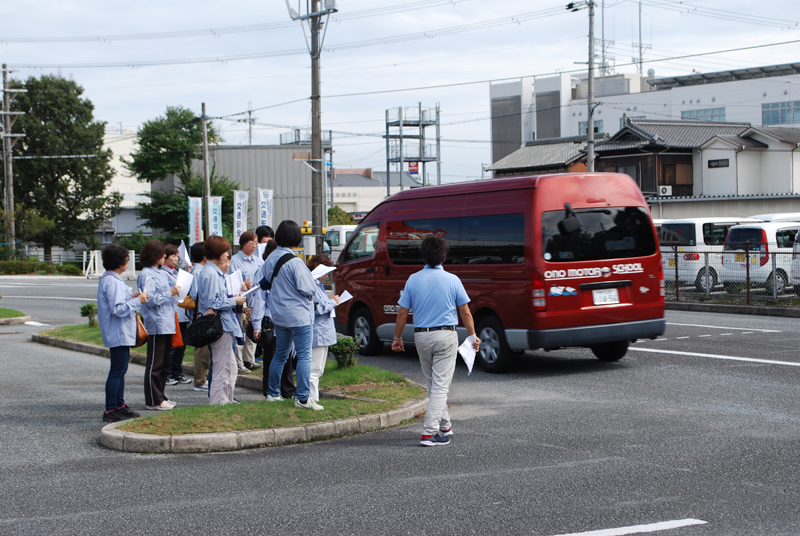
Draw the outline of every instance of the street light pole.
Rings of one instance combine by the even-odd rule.
[[[588,63],[588,86],[587,141],[587,172],[595,172],[594,135],[593,119],[594,105],[594,9],[595,5],[593,0],[587,0],[589,11],[589,40]]]
[[[212,226],[210,204],[210,194],[211,190],[210,183],[209,162],[208,153],[207,126],[206,105],[202,102],[202,115],[201,119],[202,127],[203,155],[203,161],[204,165],[203,170],[205,189],[205,202],[206,206],[207,232],[206,238],[211,235]]]
[[[320,0],[312,0],[311,32],[311,82],[312,126],[312,166],[314,170],[312,174],[312,234],[315,238],[315,252],[319,254],[322,250],[323,198],[322,153],[321,130],[320,75],[320,28],[321,16],[319,12]]]

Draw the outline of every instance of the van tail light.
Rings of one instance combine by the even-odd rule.
[[[659,265],[659,301],[665,301],[665,296],[666,292],[665,287],[665,283],[663,267],[662,265]]]
[[[698,261],[700,258],[699,254],[695,253],[687,253],[683,255],[683,260],[688,261]]]
[[[546,294],[544,277],[541,271],[537,269],[532,269],[532,292],[533,306],[535,311],[546,311]]]
[[[760,266],[765,266],[769,261],[769,251],[766,232],[765,230],[762,230],[762,236],[761,240],[764,248],[764,254],[760,258]]]

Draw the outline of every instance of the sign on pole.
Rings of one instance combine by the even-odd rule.
[[[419,173],[419,162],[408,162],[408,170],[409,174],[413,175]]]
[[[273,190],[263,189],[258,189],[258,226],[273,226]]]
[[[240,236],[247,230],[248,220],[249,196],[249,191],[238,191],[234,190],[234,224],[233,235],[234,243],[238,243]]]
[[[202,241],[202,198],[194,197],[189,197],[189,240],[190,246],[198,242]]]
[[[210,197],[210,205],[211,227],[209,231],[209,236],[215,235],[219,236],[223,236],[222,223],[222,196],[217,197]]]

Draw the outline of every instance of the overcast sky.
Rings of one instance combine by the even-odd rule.
[[[182,105],[199,113],[203,101],[210,116],[227,116],[253,108],[258,121],[253,130],[253,144],[277,144],[281,133],[293,128],[310,128],[310,60],[301,23],[290,21],[284,0],[139,0],[135,3],[115,0],[30,0],[0,4],[0,61],[18,68],[17,79],[55,71],[78,82],[95,106],[95,117],[113,128],[137,129],[141,122],[163,114],[167,105]],[[480,178],[481,164],[490,162],[489,81],[576,69],[587,59],[588,11],[567,12],[564,2],[545,0],[337,0],[339,12],[329,19],[321,61],[323,128],[334,130],[334,166],[385,169],[384,110],[404,106],[441,107],[442,172],[445,182]],[[800,3],[795,0],[744,1],[740,0],[643,0],[642,41],[651,47],[644,54],[645,61],[696,53],[800,40]],[[800,43],[714,55],[644,64],[661,76],[800,62]],[[632,72],[633,43],[638,41],[638,0],[606,0],[605,35],[620,72]],[[227,144],[248,144],[247,124],[234,121],[247,116],[239,115],[215,121]],[[595,36],[601,38],[601,12],[597,9]]]

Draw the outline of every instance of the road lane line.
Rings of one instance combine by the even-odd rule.
[[[702,335],[698,335],[698,337],[711,337],[711,335],[709,334],[706,334]]]
[[[711,354],[687,352],[668,350],[655,349],[636,347],[631,346],[628,350],[632,350],[656,353],[664,353],[689,356],[704,357],[716,359],[727,360],[741,361],[759,363],[800,367],[800,363],[748,358]]]
[[[96,301],[96,298],[84,298],[68,297],[46,296],[12,296],[4,295],[3,298],[29,299],[54,299],[69,300],[92,301]]]
[[[679,337],[676,337],[676,339],[687,339],[691,337],[688,336],[683,336]]]
[[[733,334],[731,333],[723,333],[719,335],[723,336],[730,336]]]
[[[695,525],[702,525],[709,522],[691,518],[686,519],[661,522],[649,524],[615,528],[611,529],[604,529],[585,532],[557,535],[560,536],[622,536],[632,534],[650,533]]]
[[[747,331],[746,332],[742,332],[743,336],[745,334],[753,334],[753,332]]]
[[[667,325],[683,326],[692,327],[700,327],[717,329],[721,329],[743,331],[749,331],[751,332],[756,331],[766,333],[778,333],[782,330],[776,330],[753,328],[742,328],[708,325],[693,324],[677,323],[667,322]]]

